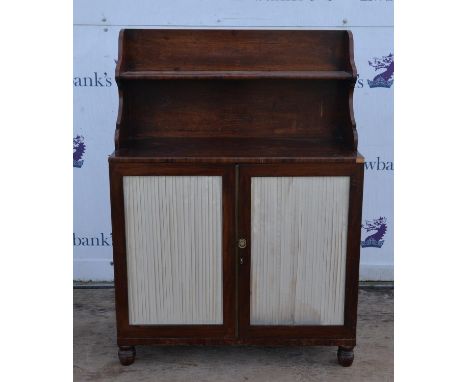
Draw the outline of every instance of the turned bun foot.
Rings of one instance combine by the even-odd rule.
[[[121,346],[119,347],[118,356],[121,364],[125,366],[131,365],[134,361],[135,359],[136,351],[134,346]]]
[[[346,367],[348,367],[352,365],[354,358],[354,354],[353,347],[349,347],[339,346],[338,349],[337,354],[338,362],[341,366]]]

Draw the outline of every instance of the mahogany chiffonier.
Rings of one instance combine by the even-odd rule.
[[[353,91],[357,76],[353,58],[353,41],[351,31],[202,30],[121,30],[116,76],[119,92],[119,107],[115,137],[115,151],[109,158],[111,207],[113,231],[118,355],[122,365],[130,365],[135,359],[135,345],[206,344],[297,345],[321,345],[338,346],[338,362],[346,367],[353,363],[356,329],[363,176],[363,158],[357,151],[357,136],[353,114]]]

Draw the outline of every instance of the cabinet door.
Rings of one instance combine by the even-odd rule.
[[[240,216],[239,239],[246,239],[245,248],[239,248],[240,286],[240,330],[242,336],[251,337],[285,336],[298,337],[343,336],[352,333],[354,328],[359,258],[359,231],[362,172],[358,167],[339,164],[321,165],[270,165],[242,166],[240,172]]]
[[[222,337],[233,333],[234,323],[233,295],[234,261],[231,232],[233,224],[234,186],[233,170],[229,168],[208,166],[152,165],[140,166],[119,164],[112,169],[112,198],[117,304],[119,335],[127,337]]]

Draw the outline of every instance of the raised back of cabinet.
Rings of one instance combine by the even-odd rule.
[[[357,142],[352,107],[352,97],[356,75],[352,54],[353,46],[351,33],[346,31],[188,30],[121,30],[119,46],[119,59],[116,70],[120,101],[115,143],[116,149],[148,146],[162,138],[249,138],[303,138],[314,139],[317,145],[339,144],[352,150],[356,150]]]

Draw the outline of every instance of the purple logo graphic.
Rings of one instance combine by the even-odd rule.
[[[81,168],[84,162],[82,158],[85,151],[86,147],[84,143],[84,137],[80,135],[77,135],[73,140],[73,166],[79,168]]]
[[[388,56],[384,56],[380,58],[374,57],[372,61],[368,61],[369,65],[373,67],[376,71],[382,69],[386,70],[376,75],[373,80],[367,80],[369,87],[372,88],[378,87],[389,88],[393,85],[394,69],[394,56],[391,52]]]
[[[365,241],[361,241],[361,248],[372,247],[381,248],[384,243],[384,240],[382,240],[387,230],[386,218],[382,217],[377,218],[379,219],[366,220],[366,224],[360,227],[367,232],[373,231],[377,231],[363,240]]]

